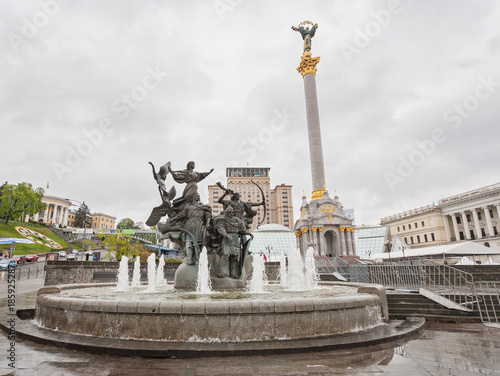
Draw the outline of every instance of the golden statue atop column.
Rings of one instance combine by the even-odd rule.
[[[303,53],[301,57],[301,62],[297,70],[304,77],[308,74],[316,75],[316,65],[320,62],[320,57],[312,57],[311,50],[311,43],[316,31],[318,27],[317,23],[314,24],[310,21],[304,21],[300,23],[298,27],[292,26],[292,30],[296,31],[300,33],[304,41],[304,46]]]

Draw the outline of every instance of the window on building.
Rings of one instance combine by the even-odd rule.
[[[412,244],[414,244],[414,240],[412,235],[410,238],[411,245]]]
[[[493,226],[494,234],[496,237],[498,234],[497,227],[495,226]]]
[[[425,222],[423,221],[421,221],[422,228],[423,227],[425,226]]]
[[[428,238],[427,234],[424,234],[424,238],[425,242],[428,242]]]
[[[408,241],[406,237],[405,236],[404,240],[407,245],[408,243]]]
[[[460,240],[465,240],[465,237],[463,231],[461,231],[459,232]]]
[[[415,223],[415,228],[418,228],[418,223]]]
[[[486,237],[486,234],[484,228],[481,228],[481,231],[482,237]]]
[[[482,220],[482,215],[479,211],[477,214],[478,214],[478,219],[481,220]]]
[[[408,224],[408,229],[411,229],[411,224]]]
[[[400,232],[400,228],[401,227],[397,226],[397,231]]]
[[[466,215],[467,219],[467,222],[471,222],[471,218],[470,214],[468,214]]]
[[[493,212],[494,211],[490,209],[489,211],[490,215],[490,218],[494,218]]]
[[[403,231],[407,230],[405,229],[405,225],[401,226],[403,227]]]
[[[417,243],[420,243],[420,237],[421,236],[417,235]]]
[[[431,233],[431,240],[434,241],[435,241],[435,238],[434,233]]]
[[[455,217],[456,219],[457,224],[461,224],[461,218],[457,216]]]

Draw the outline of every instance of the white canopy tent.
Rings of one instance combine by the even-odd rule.
[[[406,249],[404,252],[400,251],[383,253],[371,255],[371,260],[380,262],[395,259],[422,257],[443,257],[485,255],[500,255],[500,251],[469,241],[468,242],[458,243],[439,246],[421,248],[417,249]]]

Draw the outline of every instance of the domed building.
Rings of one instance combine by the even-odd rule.
[[[261,254],[265,255],[268,261],[279,261],[282,251],[287,256],[290,244],[295,248],[296,238],[294,232],[289,228],[279,224],[271,223],[259,227],[259,229],[252,230],[254,238],[250,245],[250,252],[253,254]]]

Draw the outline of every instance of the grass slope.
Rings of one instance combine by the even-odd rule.
[[[52,251],[52,249],[48,247],[42,245],[36,244],[27,244],[17,243],[14,254],[20,255],[33,254],[46,253]],[[33,228],[26,226],[22,226],[31,229],[44,235],[55,241],[60,244],[64,249],[73,245],[69,244],[58,235],[48,228],[40,227]],[[12,224],[6,225],[4,223],[0,223],[0,238],[6,237],[19,238],[24,238],[21,234],[17,232],[15,228],[19,224],[11,225]],[[0,252],[3,252],[5,250],[10,250],[11,244],[0,244]]]

